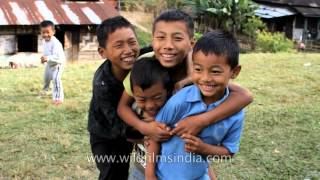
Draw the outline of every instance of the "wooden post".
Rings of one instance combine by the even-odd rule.
[[[303,37],[303,41],[307,39],[308,34],[307,29],[308,25],[308,21],[307,17],[304,17],[304,24]]]
[[[319,40],[320,38],[320,18],[318,18],[317,27],[317,35],[316,39]]]
[[[78,27],[72,34],[72,59],[73,61],[77,61],[78,59],[79,50],[80,36],[80,30]]]

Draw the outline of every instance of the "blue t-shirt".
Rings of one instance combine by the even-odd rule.
[[[207,179],[209,178],[207,174],[208,163],[205,156],[185,152],[184,146],[185,142],[178,136],[173,136],[171,139],[161,144],[160,158],[158,160],[156,172],[159,179],[171,180]],[[223,98],[207,106],[202,100],[201,93],[197,86],[192,85],[182,89],[169,99],[163,108],[161,109],[156,118],[157,121],[167,124],[169,127],[174,128],[176,123],[185,118],[194,115],[206,112],[216,107],[224,101],[228,97],[229,93],[228,87],[225,91],[225,94]],[[239,149],[240,138],[244,119],[244,113],[242,109],[241,111],[223,120],[211,125],[204,129],[199,133],[198,137],[202,139],[205,143],[213,145],[221,145],[227,148],[232,153],[236,153]]]

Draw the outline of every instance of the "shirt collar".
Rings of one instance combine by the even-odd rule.
[[[55,41],[53,40],[57,38],[53,35],[54,36],[51,36],[49,41],[44,41],[46,42],[50,42]]]
[[[195,85],[192,85],[192,86],[187,93],[187,97],[186,101],[189,102],[203,102],[201,95],[200,89]],[[229,89],[228,86],[225,90],[224,96],[219,100],[214,102],[215,103],[210,104],[210,106],[213,105],[213,106],[217,106],[221,104],[229,95],[230,91],[229,93]]]
[[[112,74],[112,70],[111,68],[112,64],[110,60],[106,59],[104,63],[106,63],[103,66],[104,75],[107,80],[113,82],[113,83],[122,84],[122,82],[116,79],[113,73]]]

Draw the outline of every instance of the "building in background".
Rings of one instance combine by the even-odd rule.
[[[277,31],[280,32],[284,32],[288,38],[298,41],[302,41],[304,42],[309,41],[313,41],[315,42],[320,40],[320,0],[253,0],[260,6],[255,12],[256,15],[262,18],[262,19],[267,25],[269,31],[273,32]]]
[[[20,60],[27,59],[30,54],[40,54],[42,51],[42,38],[39,29],[39,23],[44,20],[52,20],[56,25],[56,37],[62,42],[68,61],[84,60],[99,59],[97,51],[97,40],[95,34],[95,30],[98,24],[105,19],[118,15],[118,2],[114,0],[34,0],[1,0],[0,7],[0,56],[4,57],[8,57],[19,54],[28,54],[24,57],[19,57]]]

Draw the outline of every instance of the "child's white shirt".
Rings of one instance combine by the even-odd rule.
[[[43,56],[46,56],[48,60],[47,62],[48,64],[49,65],[64,64],[66,60],[65,55],[62,44],[61,43],[55,36],[52,36],[50,40],[48,41],[43,40]]]

